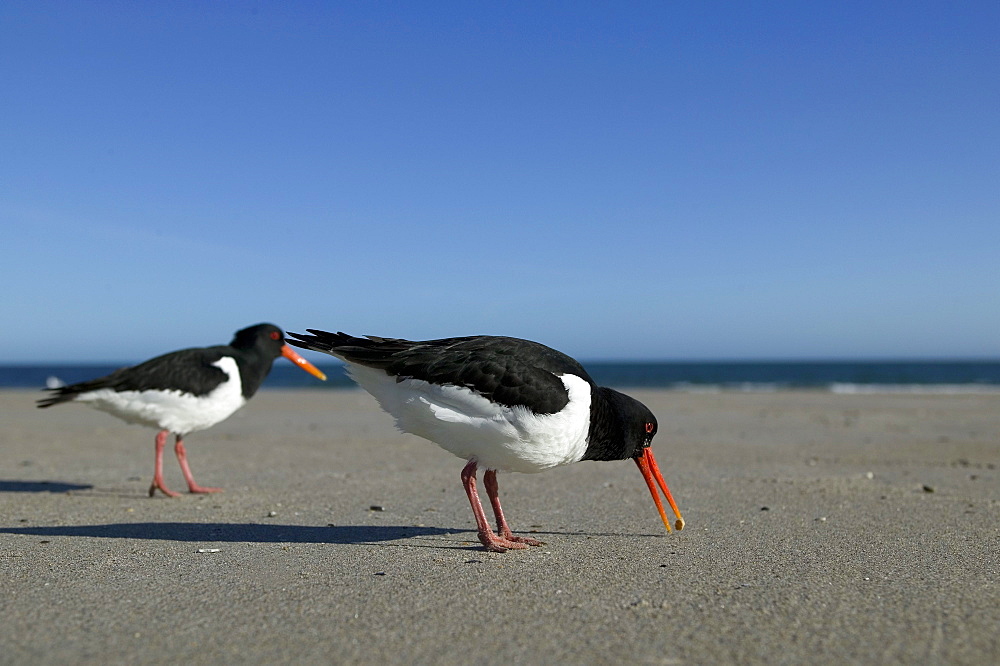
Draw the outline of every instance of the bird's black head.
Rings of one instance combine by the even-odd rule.
[[[267,323],[263,323],[245,328],[236,332],[230,346],[236,349],[246,350],[255,349],[262,350],[273,359],[282,355],[282,349],[285,344],[283,331],[275,325]]]
[[[322,380],[326,379],[326,375],[294,351],[286,344],[282,330],[273,324],[261,323],[236,332],[230,346],[236,351],[235,355],[240,368],[244,396],[248,399],[254,394],[270,371],[274,359],[283,356],[305,371]]]
[[[671,527],[657,491],[658,485],[676,515],[675,527],[678,531],[684,527],[684,521],[661,473],[652,452],[651,443],[658,429],[656,418],[646,406],[635,399],[610,389],[599,387],[594,390],[592,395],[590,437],[584,459],[605,461],[631,459],[636,463],[652,496],[665,527],[670,531]]]
[[[603,387],[597,387],[592,394],[590,433],[587,452],[582,459],[587,460],[621,460],[640,457],[645,449],[650,446],[658,427],[657,420],[650,410],[640,401],[614,390]]]

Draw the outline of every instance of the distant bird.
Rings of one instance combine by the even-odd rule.
[[[634,460],[642,473],[668,532],[671,528],[654,483],[658,483],[675,514],[678,531],[685,525],[649,447],[658,425],[654,416],[643,403],[609,388],[597,386],[577,360],[541,344],[511,337],[475,336],[423,341],[358,336],[307,329],[311,335],[289,333],[289,344],[330,354],[344,361],[350,377],[375,397],[382,408],[393,416],[399,429],[423,437],[468,461],[460,476],[477,521],[478,537],[487,550],[497,552],[540,545],[541,541],[512,534],[498,500],[497,470],[531,473],[583,460]],[[483,480],[498,526],[495,534],[489,525],[477,491],[476,468],[485,468]]]
[[[165,486],[162,475],[163,450],[169,433],[175,433],[175,453],[191,493],[213,493],[222,489],[199,486],[192,477],[182,438],[189,433],[206,429],[226,419],[245,404],[255,394],[270,371],[274,359],[282,355],[321,380],[327,379],[324,374],[286,345],[281,329],[271,324],[263,323],[238,331],[229,345],[185,349],[165,354],[134,366],[120,369],[104,377],[63,387],[49,388],[51,395],[37,402],[40,408],[71,401],[83,403],[116,416],[126,421],[160,429],[155,441],[155,473],[148,493],[152,497],[157,489],[172,497],[179,496]]]

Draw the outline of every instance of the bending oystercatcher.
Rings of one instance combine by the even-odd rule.
[[[162,453],[169,433],[175,433],[175,453],[191,493],[219,492],[220,488],[202,487],[193,480],[182,438],[189,433],[206,429],[224,420],[245,404],[256,392],[269,372],[275,357],[284,356],[311,374],[323,380],[325,375],[285,344],[283,332],[277,326],[264,323],[239,330],[229,345],[186,349],[165,354],[134,366],[120,369],[105,377],[49,390],[51,394],[37,403],[40,408],[71,401],[80,402],[109,413],[126,421],[160,429],[155,441],[155,473],[148,493],[152,497],[157,489],[172,497],[179,496],[164,485],[162,474]]]
[[[683,529],[684,521],[657,466],[650,446],[658,421],[646,406],[629,396],[595,384],[583,367],[571,357],[538,343],[509,337],[478,336],[419,341],[373,337],[357,338],[346,334],[307,329],[311,335],[289,333],[288,344],[329,354],[344,360],[349,376],[376,398],[382,408],[393,416],[399,429],[426,438],[469,462],[460,474],[477,522],[479,539],[490,552],[541,545],[537,540],[513,535],[503,514],[498,496],[497,471],[535,472],[583,460],[634,460],[642,473],[667,530],[672,530],[656,489],[658,483],[676,516],[676,529]],[[476,468],[484,467],[483,481],[497,521],[497,534],[489,525],[476,489]]]

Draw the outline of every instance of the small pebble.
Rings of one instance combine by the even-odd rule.
[[[931,486],[926,484],[922,486],[923,492],[927,493],[931,493],[935,492],[934,488]]]
[[[277,516],[277,512],[272,510],[268,512],[268,517],[273,517]]]

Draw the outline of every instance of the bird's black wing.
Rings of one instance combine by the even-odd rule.
[[[436,384],[448,384],[466,387],[494,402],[510,407],[521,406],[541,415],[559,412],[569,401],[568,392],[557,375],[574,374],[593,384],[589,376],[578,362],[566,355],[539,343],[515,338],[494,336],[472,336],[423,341],[414,341],[370,336],[359,338],[344,334],[308,329],[311,335],[288,333],[287,342],[300,347],[330,354],[352,363],[382,370],[398,379],[413,378]]]
[[[195,348],[176,351],[154,358],[137,365],[119,369],[107,376],[59,388],[49,389],[50,395],[38,401],[38,407],[46,407],[68,401],[83,393],[101,389],[110,389],[115,391],[178,390],[200,396],[210,392],[227,379],[226,373],[211,364],[219,360],[229,348],[221,346],[205,348]]]

